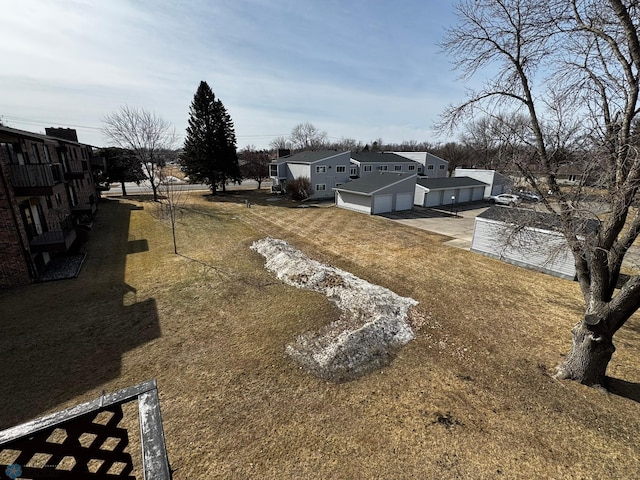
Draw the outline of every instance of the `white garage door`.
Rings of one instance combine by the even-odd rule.
[[[470,188],[461,188],[459,191],[459,197],[457,200],[458,203],[465,203],[471,201],[471,193],[472,189]]]
[[[391,212],[392,210],[392,201],[393,197],[390,193],[389,195],[378,195],[373,198],[374,201],[373,212],[375,214]]]
[[[484,187],[476,187],[473,189],[472,200],[473,201],[479,201],[483,199],[484,193]]]
[[[413,194],[409,193],[399,193],[396,197],[396,211],[409,210],[413,207]]]

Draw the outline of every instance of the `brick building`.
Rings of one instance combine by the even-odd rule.
[[[0,288],[27,284],[36,280],[47,264],[56,256],[66,254],[77,243],[79,229],[89,224],[95,213],[99,196],[92,170],[92,147],[78,142],[75,129],[46,129],[46,135],[0,126]]]

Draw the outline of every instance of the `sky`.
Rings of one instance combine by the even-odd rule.
[[[381,137],[385,142],[426,141],[434,143],[452,140],[436,136],[432,127],[448,104],[463,101],[466,87],[439,46],[445,28],[456,23],[451,2],[439,0],[0,0],[3,20],[0,35],[0,120],[7,126],[39,133],[47,126],[75,127],[81,142],[103,147],[109,143],[101,132],[104,117],[125,106],[148,109],[171,123],[180,138],[184,138],[191,102],[200,81],[205,80],[224,105],[234,121],[238,147],[266,148],[275,137],[288,136],[294,126],[307,121],[328,134],[329,139],[353,138],[368,143]]]

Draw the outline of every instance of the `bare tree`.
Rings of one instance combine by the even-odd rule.
[[[312,124],[307,122],[296,125],[292,130],[289,139],[289,141],[294,149],[305,150],[319,150],[326,147],[327,141],[327,133],[320,130]]]
[[[166,179],[159,184],[158,189],[161,193],[160,204],[160,209],[162,216],[168,220],[172,233],[172,237],[174,250],[174,254],[178,254],[176,234],[177,221],[179,217],[182,208],[185,202],[185,192],[180,187],[178,183],[173,181],[169,181]]]
[[[274,151],[291,149],[292,146],[290,140],[285,137],[281,136],[273,139],[269,144],[270,148]]]
[[[177,141],[176,134],[169,123],[154,113],[146,110],[127,106],[123,106],[119,111],[106,116],[103,120],[104,125],[103,130],[104,135],[117,147],[131,151],[140,163],[142,169],[151,185],[154,201],[158,201],[158,186],[161,180],[163,161],[163,152],[173,149]]]
[[[524,178],[540,193],[551,192],[553,197],[542,200],[547,209],[558,215],[561,230],[574,256],[578,281],[585,301],[585,313],[574,329],[571,351],[557,369],[556,377],[576,380],[589,385],[604,385],[606,369],[614,351],[613,336],[640,306],[640,275],[633,275],[618,289],[623,260],[640,232],[640,210],[631,207],[637,200],[640,183],[640,157],[631,129],[639,114],[640,72],[640,10],[635,0],[550,0],[546,2],[531,0],[465,0],[456,5],[459,24],[448,31],[442,46],[454,59],[463,76],[470,77],[485,67],[491,67],[493,75],[480,90],[471,92],[465,103],[450,107],[443,115],[441,128],[452,128],[477,113],[499,117],[497,113],[508,111],[527,115],[526,127],[502,124],[521,144],[529,147],[532,155],[517,164]],[[583,161],[597,159],[598,164],[584,165],[585,172],[599,170],[599,190],[592,190],[584,179],[569,188],[560,185],[559,174],[571,156],[566,152],[581,152]],[[584,225],[596,219],[601,227],[590,232]],[[604,192],[594,206],[593,195],[599,191]]]
[[[257,151],[253,145],[249,145],[239,153],[240,161],[240,168],[242,175],[242,177],[252,179],[258,182],[258,191],[261,187],[261,183],[266,179],[269,178],[269,168],[270,160],[268,152],[264,151]]]

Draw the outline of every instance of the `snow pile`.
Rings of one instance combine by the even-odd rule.
[[[407,321],[407,315],[410,308],[418,304],[415,300],[400,296],[385,288],[368,282],[342,270],[321,263],[311,259],[281,240],[267,238],[254,242],[251,248],[266,257],[265,267],[284,282],[290,285],[322,293],[335,303],[342,313],[339,319],[315,332],[308,332],[298,337],[294,343],[287,346],[286,353],[306,371],[326,380],[341,381],[353,379],[390,363],[396,351],[414,338],[414,333]]]

